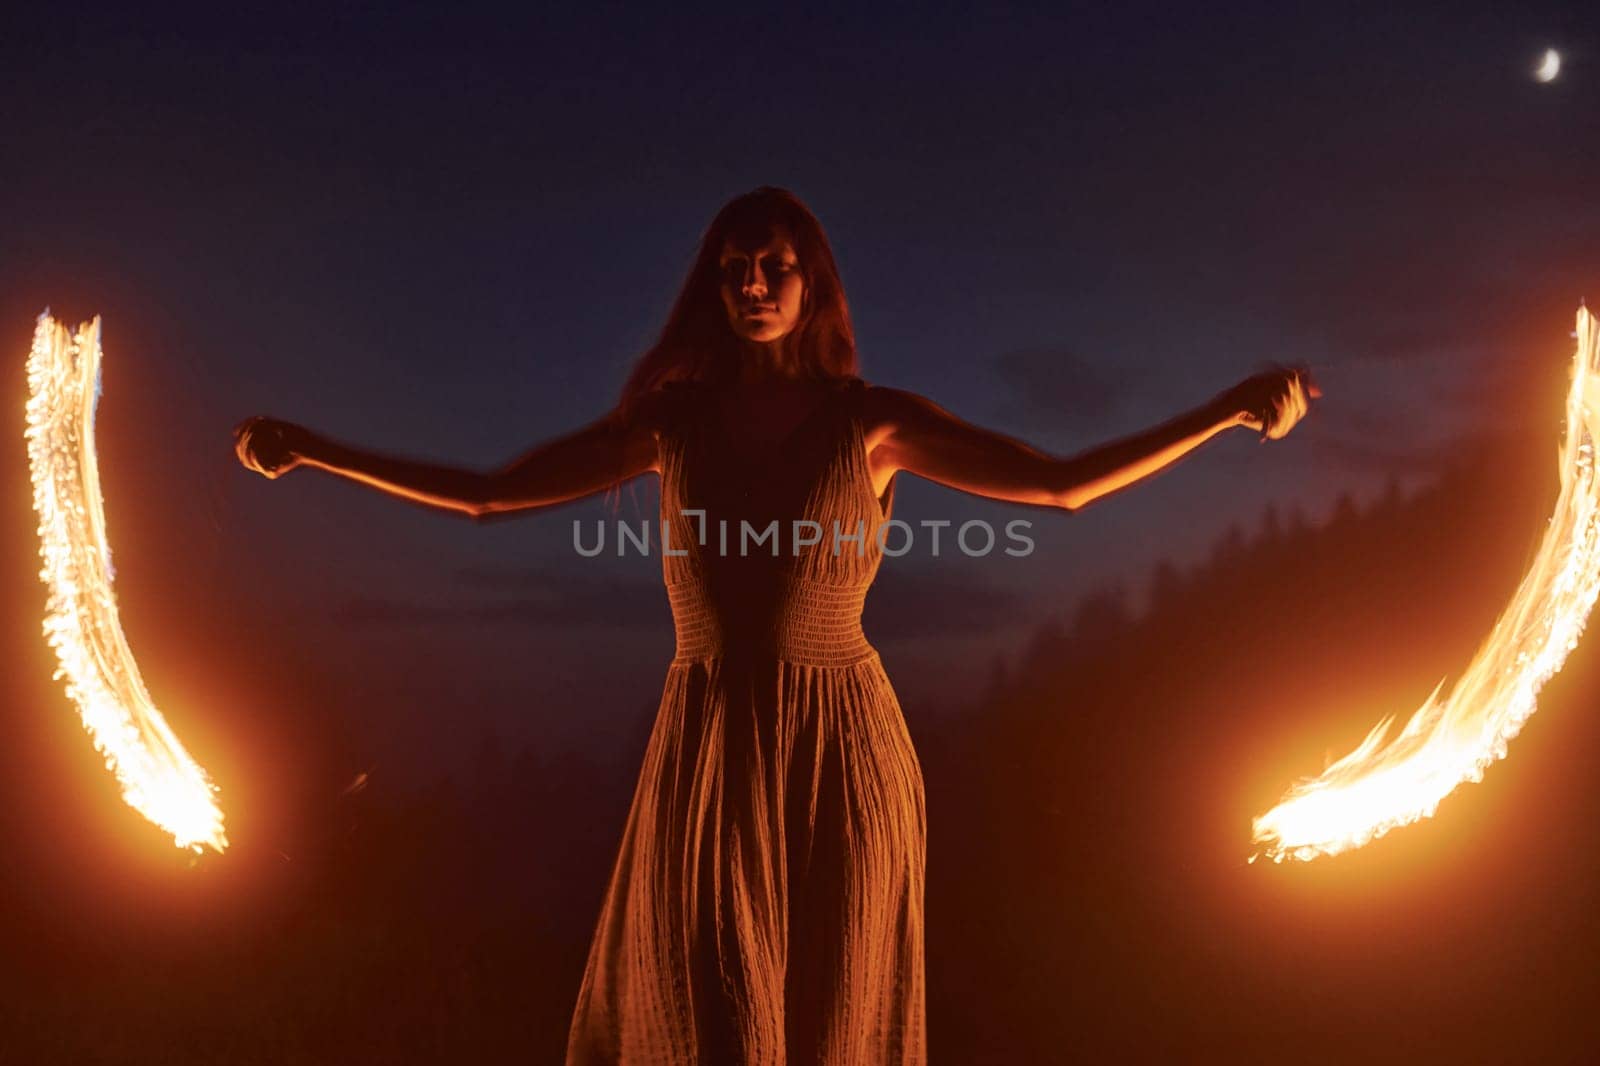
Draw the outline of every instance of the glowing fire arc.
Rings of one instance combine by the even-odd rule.
[[[100,392],[100,318],[82,325],[71,335],[46,312],[39,317],[27,366],[26,437],[43,567],[39,574],[49,593],[43,632],[60,662],[54,677],[63,680],[89,734],[121,786],[123,799],[151,822],[171,834],[177,847],[199,851],[207,845],[220,852],[228,845],[215,787],[188,753],[151,700],[121,628],[112,585],[113,575],[92,425]]]
[[[1559,453],[1560,492],[1533,562],[1490,633],[1451,692],[1440,699],[1443,681],[1394,738],[1384,742],[1394,717],[1382,719],[1359,746],[1315,777],[1293,784],[1278,805],[1253,821],[1254,841],[1270,858],[1308,860],[1357,848],[1395,828],[1432,816],[1438,804],[1461,783],[1479,781],[1489,764],[1505,756],[1508,745],[1536,709],[1536,694],[1575,648],[1600,589],[1600,485],[1595,476],[1595,449],[1600,437],[1600,386],[1596,317],[1583,307],[1578,315],[1564,438]]]

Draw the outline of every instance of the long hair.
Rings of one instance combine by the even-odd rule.
[[[687,277],[657,341],[635,364],[622,390],[618,408],[625,410],[640,398],[672,380],[728,381],[737,376],[739,349],[721,300],[720,254],[727,239],[745,245],[763,243],[777,226],[785,228],[791,236],[804,286],[805,300],[799,322],[787,342],[803,378],[840,379],[859,376],[859,363],[847,303],[830,244],[818,219],[792,192],[767,185],[732,199],[720,210],[707,228]]]

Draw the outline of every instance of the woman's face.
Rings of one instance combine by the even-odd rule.
[[[778,227],[760,246],[744,246],[730,240],[725,243],[720,256],[721,296],[732,329],[737,336],[749,342],[767,344],[779,341],[795,329],[802,314],[804,286],[794,246],[786,230]]]

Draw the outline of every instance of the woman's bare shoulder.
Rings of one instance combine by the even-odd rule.
[[[938,406],[918,393],[895,387],[862,382],[859,388],[859,407],[864,427],[869,431],[886,431],[941,410]]]

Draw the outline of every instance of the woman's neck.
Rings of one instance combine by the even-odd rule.
[[[741,385],[799,381],[805,376],[799,360],[785,338],[781,341],[765,344],[742,343],[739,347],[736,380]]]

